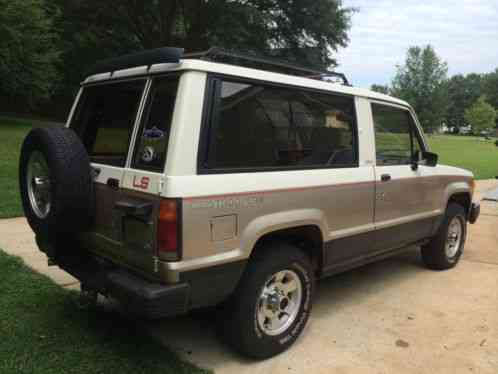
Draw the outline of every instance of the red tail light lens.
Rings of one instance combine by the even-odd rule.
[[[167,199],[161,201],[159,212],[157,232],[157,246],[159,254],[167,254],[169,258],[167,259],[178,259],[179,255],[179,204],[177,200]]]

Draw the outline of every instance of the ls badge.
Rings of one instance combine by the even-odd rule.
[[[139,179],[138,180],[136,174],[133,178],[133,187],[136,188],[146,190],[148,189],[150,182],[150,178],[145,176]]]

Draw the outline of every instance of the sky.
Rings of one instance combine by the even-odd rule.
[[[395,66],[404,62],[409,46],[431,44],[442,59],[448,63],[449,75],[473,73],[483,73],[494,71],[498,66],[498,0],[343,0],[343,6],[360,8],[352,17],[352,27],[349,33],[350,42],[347,48],[341,48],[336,55],[339,65],[336,70],[345,73],[355,86],[368,87],[373,83],[384,84],[390,83],[395,73]]]

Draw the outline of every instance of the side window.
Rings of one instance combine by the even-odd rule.
[[[168,77],[156,78],[152,83],[148,100],[144,112],[140,129],[137,138],[132,167],[138,169],[153,171],[162,171],[165,163],[169,140],[172,119],[177,93],[179,79],[178,75],[173,77]]]
[[[217,169],[250,169],[273,168],[344,167],[356,165],[357,161],[355,142],[355,111],[353,98],[336,95],[311,92],[305,90],[223,81],[219,100],[213,112],[210,142],[208,153],[207,167]]]
[[[387,165],[398,165],[411,164],[417,152],[423,149],[419,139],[415,131],[415,125],[409,112],[406,110],[390,106],[378,104],[372,104],[373,119],[375,128],[376,156],[378,166]]]
[[[90,156],[92,162],[121,167],[125,166],[132,131],[145,84],[145,80],[130,81],[97,85],[84,88],[72,121],[71,126],[80,136]]]

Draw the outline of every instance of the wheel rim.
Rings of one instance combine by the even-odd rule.
[[[446,256],[451,259],[456,256],[460,248],[462,242],[463,230],[463,226],[462,221],[460,217],[454,217],[450,222],[448,228],[448,232],[445,246]]]
[[[34,151],[29,158],[27,170],[27,187],[30,204],[36,216],[43,219],[49,214],[51,206],[51,185],[49,169],[45,157],[38,151]]]
[[[297,273],[291,270],[284,270],[271,275],[263,287],[259,297],[256,311],[258,324],[261,330],[266,334],[272,336],[279,335],[288,329],[296,319],[301,305],[303,294],[303,288],[301,280]]]

